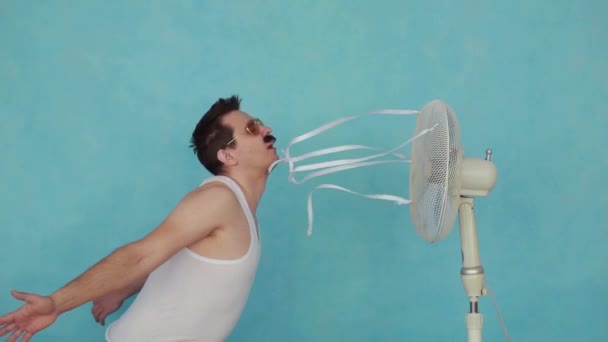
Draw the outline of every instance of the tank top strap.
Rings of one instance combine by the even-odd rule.
[[[216,175],[208,178],[203,181],[199,186],[210,183],[216,181],[222,182],[228,186],[233,192],[237,198],[247,218],[249,225],[251,234],[256,237],[258,243],[260,243],[260,237],[259,228],[255,216],[251,210],[247,202],[243,191],[236,181],[235,181],[229,177],[220,175]]]

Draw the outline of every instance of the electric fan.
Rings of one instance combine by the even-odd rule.
[[[491,161],[491,149],[486,150],[486,159],[464,157],[461,143],[460,128],[454,111],[440,100],[434,100],[423,107],[419,113],[416,123],[416,134],[424,130],[431,130],[413,141],[409,182],[411,203],[410,207],[413,223],[417,233],[429,242],[434,243],[444,239],[451,231],[455,223],[456,216],[459,215],[460,235],[462,258],[461,279],[470,302],[469,312],[465,315],[469,342],[482,340],[483,316],[478,310],[478,299],[488,293],[484,286],[484,270],[480,262],[474,210],[474,197],[487,196],[496,183],[496,168]]]

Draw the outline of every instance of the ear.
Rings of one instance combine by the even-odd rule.
[[[219,161],[220,161],[225,165],[235,165],[237,164],[237,160],[233,154],[232,153],[232,152],[226,149],[219,149],[217,153],[217,157]]]

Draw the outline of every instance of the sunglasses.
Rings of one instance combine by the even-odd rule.
[[[247,124],[245,128],[245,133],[254,136],[258,135],[260,132],[260,128],[263,124],[263,123],[260,119],[256,118],[251,120],[247,123]],[[236,138],[241,135],[235,135],[227,144],[226,142],[226,146],[228,146],[238,139]]]

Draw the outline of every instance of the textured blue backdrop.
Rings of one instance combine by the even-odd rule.
[[[67,1],[33,2],[0,1],[0,271],[0,309],[3,313],[19,305],[9,295],[10,288],[49,294],[117,247],[140,237],[154,227],[185,193],[207,176],[188,148],[189,135],[200,116],[215,99],[235,93],[244,96],[244,109],[270,123],[282,147],[293,137],[336,118],[380,108],[419,108],[434,98],[442,98],[457,111],[467,155],[480,156],[491,146],[500,177],[492,196],[476,201],[481,258],[513,341],[598,341],[608,339],[605,310],[608,303],[608,251],[606,158],[608,95],[607,3],[599,1],[426,2],[422,1],[329,2],[315,1],[170,2]],[[385,192],[407,197],[407,165],[396,164],[344,172],[298,186],[288,183],[284,165],[275,171],[260,209],[264,248],[259,274],[247,307],[230,341],[464,341],[467,301],[459,279],[460,257],[458,229],[440,244],[429,245],[415,234],[407,207],[350,196],[340,192],[318,191],[315,197],[315,232],[306,237],[306,195],[316,183],[333,182],[361,192]],[[299,153],[330,144],[357,143],[391,147],[413,135],[415,117],[366,117],[296,147]],[[102,341],[105,329],[95,324],[86,305],[63,316],[33,341]],[[490,297],[482,300],[486,340],[505,340]]]

